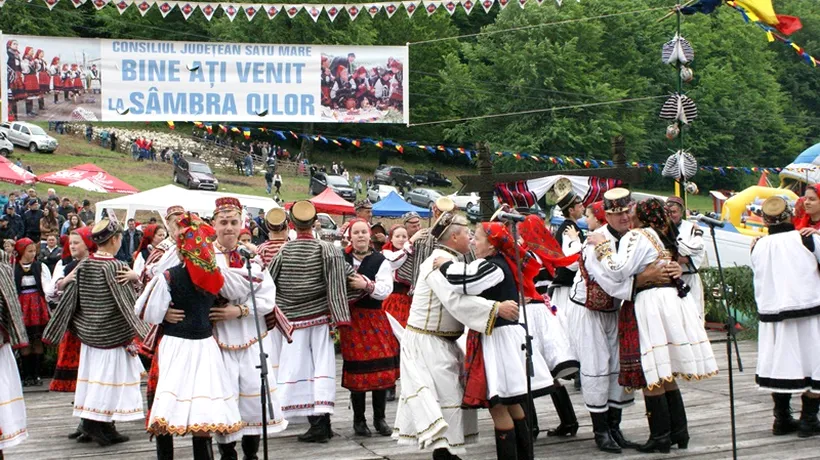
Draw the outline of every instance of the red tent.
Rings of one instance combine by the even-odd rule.
[[[78,187],[90,191],[105,193],[133,194],[139,192],[134,187],[109,174],[104,170],[93,164],[90,163],[81,165],[68,169],[39,176],[36,178],[41,182],[63,186]]]
[[[355,212],[353,204],[343,199],[330,188],[326,188],[323,192],[309,200],[313,203],[317,211],[316,212],[340,215],[354,215]],[[287,203],[285,207],[289,210],[293,203]]]
[[[35,175],[19,167],[5,157],[0,156],[0,181],[7,182],[18,185],[26,185],[33,184],[37,179]]]

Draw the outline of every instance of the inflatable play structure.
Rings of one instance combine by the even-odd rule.
[[[820,183],[820,144],[816,144],[798,155],[792,163],[787,166],[780,172],[781,188],[787,188],[801,194],[806,185],[812,185]]]
[[[740,234],[754,237],[765,235],[767,232],[759,215],[760,207],[764,200],[772,196],[782,196],[793,204],[799,197],[789,189],[768,187],[757,185],[748,188],[734,195],[722,203],[721,219],[731,223]]]

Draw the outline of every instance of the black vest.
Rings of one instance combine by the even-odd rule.
[[[357,272],[365,276],[370,280],[375,282],[376,276],[382,263],[385,261],[385,257],[379,252],[373,252],[362,260]],[[359,300],[352,306],[356,308],[374,309],[377,310],[382,308],[382,301],[372,298],[369,295]],[[353,255],[345,252],[345,260],[353,266]]]
[[[79,262],[73,258],[69,258],[67,264],[65,258],[64,261],[63,276],[68,276],[75,269]]]
[[[22,285],[22,280],[25,275],[30,275],[34,277],[36,285],[34,286],[41,295],[44,295],[41,276],[42,270],[42,263],[38,261],[35,261],[31,264],[29,273],[25,273],[22,267],[19,263],[15,264],[15,284],[18,294],[22,292],[25,289],[32,289],[31,285],[24,288]]]
[[[509,300],[519,301],[519,293],[515,282],[513,273],[510,268],[506,260],[503,256],[497,254],[485,259],[486,261],[499,267],[504,273],[504,280],[498,284],[482,292],[479,296],[489,300],[501,302]],[[518,325],[518,321],[511,321],[498,317],[496,320],[495,327],[510,325]]]
[[[565,267],[556,267],[555,277],[552,284],[554,286],[559,286],[570,287],[573,285],[576,272]],[[561,245],[563,244],[564,232],[568,227],[574,227],[580,237],[581,242],[584,243],[585,237],[576,223],[569,219],[565,219],[558,228],[555,234],[556,241]]]
[[[182,263],[165,271],[166,280],[170,288],[172,302],[170,308],[184,311],[185,316],[183,320],[175,324],[163,322],[163,331],[165,335],[194,340],[204,339],[212,336],[212,327],[209,317],[209,313],[217,298],[216,296],[198,288],[194,285],[188,273]]]

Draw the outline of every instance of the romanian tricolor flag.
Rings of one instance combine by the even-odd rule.
[[[250,139],[251,135],[251,131],[250,128],[245,127],[244,129],[243,127],[243,135],[245,138],[246,139]]]
[[[338,146],[342,146],[341,142],[340,142],[336,139],[332,139],[332,142]]]
[[[236,133],[240,133],[241,131],[238,127],[232,126],[230,128],[232,132]]]
[[[378,141],[374,143],[375,146],[379,148],[383,148],[384,144],[383,141]]]
[[[213,133],[213,126],[210,124],[205,124],[205,128],[209,135]]]
[[[404,152],[404,147],[401,145],[396,143],[395,148],[399,153],[403,154]]]
[[[351,144],[355,146],[356,147],[361,147],[361,141],[357,139],[355,139],[351,141]]]
[[[167,122],[169,129],[173,130],[175,129],[175,125],[173,121],[167,121]]]
[[[202,128],[204,124],[202,122],[198,121],[194,121],[194,126],[196,126],[198,128]]]
[[[227,126],[220,124],[219,123],[219,127],[222,132],[227,133],[228,129]]]

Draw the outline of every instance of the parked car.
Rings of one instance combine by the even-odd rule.
[[[374,182],[377,184],[387,184],[395,186],[412,187],[415,183],[415,179],[407,171],[400,167],[388,165],[380,165],[374,173]]]
[[[325,213],[317,213],[317,219],[321,224],[320,238],[324,239],[332,239],[338,232],[338,226],[331,216]]]
[[[416,184],[433,186],[450,187],[453,183],[440,173],[432,170],[416,170],[414,176]]]
[[[435,205],[435,201],[442,196],[440,193],[434,190],[426,188],[417,188],[412,190],[405,195],[405,200],[409,203],[418,206],[431,209]]]
[[[479,204],[479,197],[477,193],[473,192],[465,195],[460,195],[455,193],[448,195],[459,209],[466,210],[475,205]]]
[[[39,152],[52,153],[58,148],[58,143],[56,139],[48,135],[43,129],[36,125],[24,122],[8,122],[0,125],[0,132],[6,135],[9,141],[16,145],[28,148],[31,153]]]
[[[208,164],[203,161],[190,156],[182,156],[179,160],[174,168],[174,172],[173,179],[175,183],[184,185],[186,188],[194,189],[218,191],[218,181],[215,177]]]
[[[388,185],[380,184],[374,184],[367,192],[367,198],[373,203],[377,202],[383,199],[388,196],[391,192],[395,192],[396,194],[401,196],[401,194],[396,187]]]
[[[346,179],[338,175],[334,175],[322,172],[316,172],[310,181],[309,191],[311,195],[317,195],[323,192],[328,186],[337,194],[347,201],[354,202],[356,199],[356,192],[350,185]]]
[[[6,134],[0,131],[0,155],[4,157],[8,157],[13,151],[14,146],[12,142],[8,140]]]

